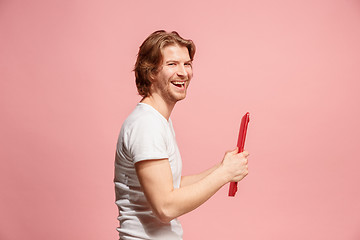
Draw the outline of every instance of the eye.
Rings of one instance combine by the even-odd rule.
[[[192,67],[192,63],[190,62],[186,63],[185,62],[185,66],[187,66]]]
[[[177,64],[173,62],[170,62],[169,64],[168,62],[168,66],[175,66]]]

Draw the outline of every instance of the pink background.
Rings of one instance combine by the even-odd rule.
[[[198,48],[194,64],[194,76],[187,99],[177,105],[172,116],[183,159],[184,174],[195,173],[220,161],[225,151],[235,146],[241,116],[248,110],[251,114],[246,148],[250,153],[250,174],[239,186],[239,192],[235,198],[227,197],[228,184],[196,211],[181,217],[185,239],[242,239],[253,240],[276,239],[301,239],[360,240],[360,126],[360,83],[360,2],[356,0],[197,1],[191,2],[155,1],[34,0],[30,1],[4,0],[0,2],[0,105],[1,109],[0,142],[0,240],[28,239],[79,240],[117,239],[117,209],[114,203],[113,176],[114,151],[118,133],[123,121],[140,99],[136,91],[132,69],[138,48],[147,35],[157,29],[176,30],[183,36],[194,40]]]

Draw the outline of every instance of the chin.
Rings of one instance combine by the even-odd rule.
[[[180,101],[185,99],[186,98],[186,94],[184,95],[178,96],[176,97],[177,101]]]

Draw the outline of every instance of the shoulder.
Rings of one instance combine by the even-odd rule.
[[[156,110],[152,109],[148,106],[139,107],[139,104],[137,107],[129,116],[125,121],[122,128],[120,136],[122,144],[122,148],[126,150],[134,162],[149,159],[157,159],[168,158],[167,149],[169,138],[169,128],[166,119],[161,116]]]
[[[128,117],[124,122],[122,127],[122,131],[124,135],[141,135],[156,134],[154,135],[162,134],[167,131],[167,123],[165,119],[155,110],[148,106],[144,105],[138,104],[132,113]]]
[[[137,106],[135,109],[128,117],[125,121],[123,125],[125,129],[131,129],[141,127],[146,127],[144,128],[151,127],[160,127],[164,125],[164,124],[161,118],[155,113],[146,108]]]

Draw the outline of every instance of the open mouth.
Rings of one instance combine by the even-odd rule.
[[[184,88],[185,86],[185,81],[175,81],[170,83],[172,83],[172,84],[179,88]]]

